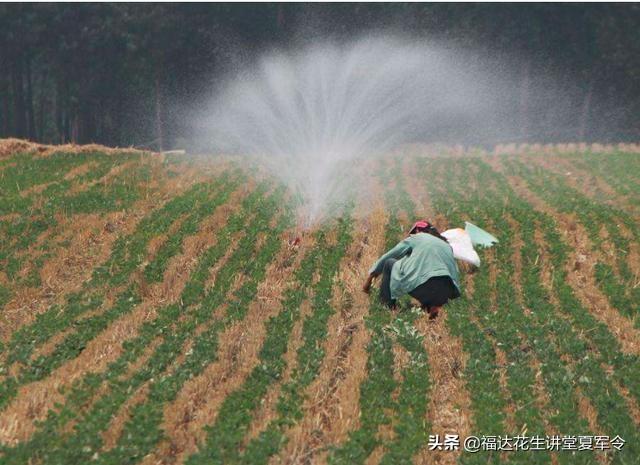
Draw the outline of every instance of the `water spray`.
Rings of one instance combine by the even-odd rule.
[[[256,66],[234,77],[215,98],[203,127],[209,141],[219,149],[258,157],[273,175],[280,179],[302,198],[300,225],[306,228],[337,214],[327,207],[337,203],[353,190],[366,191],[368,186],[361,173],[357,176],[362,159],[382,155],[397,145],[420,137],[447,121],[457,118],[462,121],[479,112],[484,104],[478,76],[456,55],[424,44],[387,38],[367,38],[344,45],[325,43],[286,53],[271,53],[264,56]]]

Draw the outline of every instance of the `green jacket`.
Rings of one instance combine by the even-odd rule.
[[[460,292],[459,279],[459,271],[450,245],[444,241],[426,233],[418,233],[409,236],[381,257],[370,269],[368,273],[381,274],[384,263],[388,258],[399,259],[392,268],[390,284],[391,296],[394,299],[411,291],[431,278],[439,276],[450,276],[456,287]]]

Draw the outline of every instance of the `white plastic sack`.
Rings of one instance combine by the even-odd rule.
[[[445,231],[441,234],[447,239],[453,250],[454,256],[455,258],[478,267],[480,266],[480,258],[475,250],[474,250],[470,235],[463,229],[459,228],[456,228]]]

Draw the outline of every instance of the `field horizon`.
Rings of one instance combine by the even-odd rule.
[[[239,156],[195,156],[93,146],[46,146],[15,139],[0,140],[0,463],[13,464],[401,464],[640,464],[640,144],[503,144],[491,150],[458,146],[407,144],[388,156],[369,161],[360,175],[370,188],[366,195],[355,190],[332,218],[301,232],[293,193],[266,172],[251,170]],[[370,264],[406,235],[411,223],[427,217],[442,231],[472,222],[499,238],[498,246],[478,251],[483,264],[476,270],[460,265],[463,296],[446,306],[438,319],[431,321],[408,299],[401,300],[399,312],[389,312],[377,301],[377,284],[369,296],[360,290]],[[494,437],[527,438],[527,449],[464,451],[464,439],[475,435],[489,449]],[[531,451],[535,436],[562,436],[561,451],[546,446]],[[448,434],[459,435],[460,443],[451,450],[436,441]]]

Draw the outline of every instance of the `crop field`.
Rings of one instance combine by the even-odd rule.
[[[21,145],[0,151],[0,463],[9,465],[134,464],[558,464],[567,465],[640,464],[640,148],[631,146],[505,146],[491,153],[410,145],[378,160],[368,160],[364,176],[374,195],[365,197],[356,189],[340,208],[340,215],[303,233],[297,228],[296,199],[281,183],[248,167],[242,158],[174,156],[86,147],[41,150]],[[479,251],[483,263],[478,271],[461,266],[463,296],[446,306],[438,319],[431,321],[406,298],[394,314],[378,304],[376,284],[370,296],[360,291],[367,271],[376,258],[405,236],[414,219],[429,217],[441,231],[473,222],[494,234],[500,241],[496,247]],[[464,449],[465,439],[474,436],[483,442],[480,451]],[[554,449],[547,437],[561,439]]]

